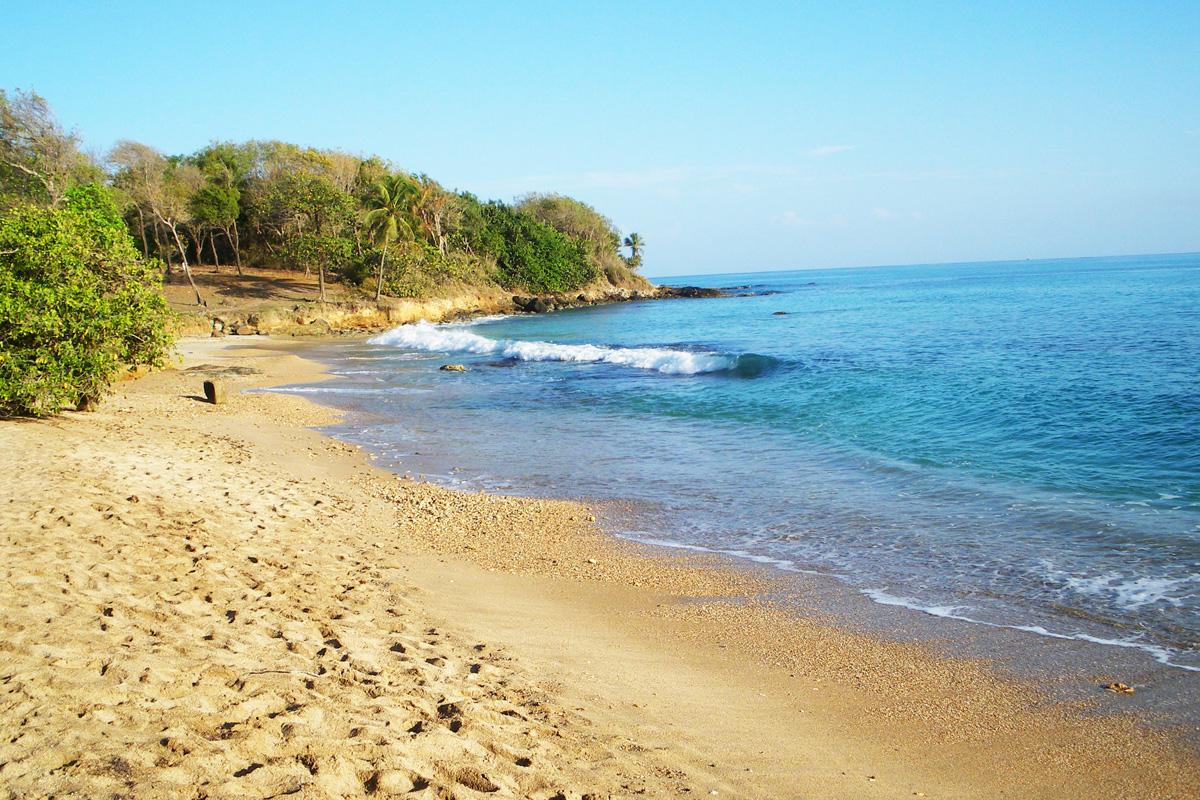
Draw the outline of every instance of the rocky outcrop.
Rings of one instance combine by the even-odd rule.
[[[266,334],[288,336],[320,336],[378,331],[417,321],[444,322],[485,314],[541,313],[570,308],[621,302],[667,298],[699,298],[724,296],[720,290],[697,287],[656,287],[649,284],[637,289],[618,287],[602,282],[574,292],[536,295],[512,295],[497,287],[465,287],[459,292],[429,299],[386,299],[378,303],[365,300],[320,303],[316,301],[303,303],[271,301],[213,311],[203,316],[190,317],[181,333],[208,333],[212,336]]]
[[[657,287],[656,298],[688,298],[692,299],[703,298],[714,298],[727,296],[721,289],[705,287],[687,286],[676,287],[668,286]]]

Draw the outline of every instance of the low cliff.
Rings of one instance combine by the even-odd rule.
[[[180,332],[189,334],[238,335],[328,335],[377,331],[421,320],[440,322],[487,314],[542,313],[560,309],[618,302],[667,298],[719,296],[720,291],[690,287],[660,287],[643,280],[636,286],[615,286],[603,280],[575,292],[533,295],[514,294],[495,286],[450,286],[434,298],[385,298],[377,302],[330,287],[325,303],[318,300],[312,288],[300,283],[295,276],[287,276],[285,284],[276,276],[268,274],[236,277],[232,275],[203,275],[201,292],[209,305],[199,309],[185,293],[168,288],[168,296],[180,314]]]

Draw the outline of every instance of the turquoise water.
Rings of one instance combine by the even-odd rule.
[[[911,606],[929,613],[1142,649],[1164,663],[1200,670],[1200,254],[741,274],[674,279],[670,283],[731,287],[737,297],[632,303],[455,325],[409,325],[362,343],[326,349],[338,380],[305,389],[353,412],[337,434],[372,448],[387,465],[451,483],[517,492],[635,501],[637,512],[609,520],[618,533],[647,541],[704,548],[834,577],[879,603]],[[435,368],[448,360],[469,365],[470,372],[448,375]]]

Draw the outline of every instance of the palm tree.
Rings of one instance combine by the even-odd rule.
[[[376,186],[376,191],[367,201],[368,210],[364,218],[365,227],[372,239],[381,249],[381,256],[378,270],[375,298],[376,302],[380,301],[387,250],[392,240],[402,232],[411,236],[412,230],[406,217],[413,186],[406,176],[394,175],[383,178]]]
[[[628,235],[624,240],[624,246],[630,248],[631,253],[630,262],[640,262],[641,253],[646,243],[639,233],[633,232]]]

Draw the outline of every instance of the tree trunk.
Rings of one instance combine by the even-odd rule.
[[[444,258],[446,254],[445,238],[442,227],[442,213],[439,211],[434,214],[435,229],[437,244],[440,253]]]
[[[178,234],[177,227],[174,223],[165,223],[172,233],[181,256],[182,266],[189,283],[196,297],[197,305],[207,306],[194,282],[192,274],[186,258],[186,252],[183,243]]]
[[[386,255],[386,251],[388,243],[387,239],[385,238],[383,247],[381,251],[381,257],[378,272],[377,283],[377,287],[375,295],[375,301],[378,303],[381,298],[382,286],[384,271],[384,266]]]
[[[146,227],[143,212],[140,205],[135,205],[139,221],[140,238],[141,238],[143,253],[144,257],[149,258],[148,248],[148,244],[145,227]]]
[[[153,222],[153,231],[156,244],[156,254],[163,259],[166,265],[166,272],[169,273],[171,264],[169,252],[164,255],[164,249],[160,234],[159,223],[156,218]]]
[[[238,276],[242,276],[242,265],[240,255],[239,235],[236,221],[234,221],[232,227],[233,235],[231,241],[233,246],[237,271]],[[227,232],[227,239],[228,237],[228,230]]]
[[[208,232],[209,234],[209,239],[210,249],[213,255],[214,267],[214,272],[219,272],[220,267],[219,258],[215,245],[215,231],[211,227]]]
[[[323,304],[326,300],[324,270],[324,266],[319,264],[318,267],[319,293],[319,299]]]
[[[203,238],[201,230],[197,227],[190,230],[189,235],[192,241],[196,256],[195,263],[198,267],[202,262],[202,254]]]

